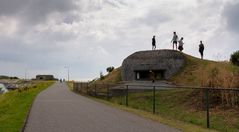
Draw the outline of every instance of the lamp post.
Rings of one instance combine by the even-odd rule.
[[[67,70],[68,81],[69,83],[69,66],[67,66],[63,67],[68,69]]]
[[[27,69],[25,69],[25,82],[27,79]]]

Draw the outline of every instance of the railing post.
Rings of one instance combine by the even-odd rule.
[[[125,101],[126,106],[128,106],[128,85],[126,85],[126,101],[125,99],[126,103]]]
[[[80,83],[80,88],[76,91],[82,92],[83,88],[83,83]]]
[[[207,120],[206,118],[207,124],[207,128],[211,127],[210,126],[209,117],[210,116],[209,113],[209,90],[207,87],[205,92],[206,104],[206,116]]]
[[[76,92],[76,85],[73,81],[73,91]]]
[[[153,86],[153,114],[155,114],[155,104],[156,106],[155,99],[155,86]]]
[[[96,98],[97,93],[96,92],[96,83],[94,86],[94,95]]]
[[[89,93],[89,85],[88,84],[90,83],[86,83],[86,91],[88,95]]]
[[[109,84],[107,84],[107,99],[109,102]]]

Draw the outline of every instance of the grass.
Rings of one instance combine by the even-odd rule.
[[[163,124],[168,125],[175,128],[179,129],[185,132],[217,132],[216,130],[208,129],[201,126],[196,125],[189,123],[184,122],[179,120],[176,120],[168,116],[166,116],[159,114],[152,114],[152,112],[151,111],[147,111],[140,109],[136,109],[131,106],[129,107],[124,106],[126,105],[122,105],[124,101],[121,100],[124,100],[124,97],[122,97],[118,98],[121,103],[116,103],[114,102],[118,99],[115,98],[110,101],[111,102],[97,98],[92,97],[88,96],[90,98],[96,101],[100,102],[118,109],[126,111],[137,115],[145,118],[150,119],[154,121],[159,122]],[[132,101],[131,103],[133,103]]]
[[[176,90],[165,90],[157,91],[156,94],[156,115],[167,119],[176,120],[183,122],[189,123],[203,127],[207,126],[206,125],[206,113],[202,108],[195,109],[196,104],[192,104],[187,100],[191,100],[195,98],[191,97],[193,90],[186,90],[178,89]],[[235,132],[239,131],[238,123],[239,124],[238,112],[229,112],[229,110],[223,111],[215,109],[211,109],[210,114],[210,127],[219,131],[226,132],[224,131],[231,132]],[[128,103],[130,108],[137,109],[152,113],[153,103],[152,96],[152,92],[146,92],[144,93],[130,93],[128,98],[129,102]],[[114,97],[110,100],[113,104],[114,103],[122,105],[125,105],[125,98],[124,96],[120,96],[118,97]]]
[[[73,83],[75,82],[71,81],[67,81],[66,83],[68,87],[72,92],[73,90]]]
[[[52,82],[35,82],[36,84],[34,87],[30,88],[27,90],[23,90],[20,92],[17,90],[8,92],[8,93],[0,95],[0,132],[16,132],[20,131],[26,118],[28,112],[37,94],[48,87],[54,83]]]
[[[105,76],[104,75],[104,79],[102,80],[99,79],[94,82],[94,83],[105,84],[115,84],[121,81],[121,67],[115,69],[114,70]]]
[[[186,63],[182,70],[177,73],[171,78],[170,79],[171,82],[173,82],[178,85],[184,85],[197,86],[201,86],[203,81],[205,81],[206,78],[209,78],[211,70],[215,68],[216,68],[220,71],[221,75],[221,76],[225,76],[228,74],[239,72],[239,67],[237,66],[235,66],[228,62],[219,62],[207,60],[202,60],[189,55],[183,54],[184,55],[186,59]]]

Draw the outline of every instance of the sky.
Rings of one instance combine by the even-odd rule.
[[[106,75],[106,68],[110,66],[120,67],[124,58],[137,51],[146,50],[151,50],[152,35],[156,35],[156,41],[157,49],[172,49],[171,39],[174,31],[176,31],[179,37],[184,37],[184,53],[199,57],[198,46],[201,39],[205,46],[204,55],[206,59],[215,60],[228,60],[233,52],[239,49],[239,0],[0,0],[0,75],[16,76],[29,79],[33,78],[38,74],[52,74],[58,78],[67,78],[67,74],[68,68],[70,73],[70,80],[90,80],[99,77],[101,71]]]

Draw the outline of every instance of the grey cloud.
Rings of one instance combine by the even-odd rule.
[[[78,8],[75,0],[1,0],[0,3],[0,16],[12,16],[18,18],[24,24],[30,24],[35,25],[33,24],[44,22],[47,16],[55,12],[63,13],[71,11]]]
[[[120,8],[122,6],[126,6],[127,5],[124,1],[120,0],[105,0],[104,3],[108,4],[114,7]]]
[[[235,32],[239,33],[239,2],[233,2],[228,4],[227,4],[224,9],[223,14],[226,19],[227,23],[227,26],[229,30]]]
[[[155,29],[159,27],[161,23],[162,24],[163,23],[171,20],[170,16],[169,16],[165,14],[163,14],[161,10],[156,10],[156,9],[154,10],[150,10],[144,17],[135,19],[136,20],[131,22],[133,22],[132,25],[133,25],[137,24],[135,23],[142,24],[146,25]]]
[[[38,23],[43,21],[44,22],[47,16],[54,12],[65,13],[77,8],[75,4],[74,0],[35,0],[30,2],[26,5],[28,5],[25,9],[25,11],[21,13],[21,18],[25,18],[24,21],[25,22],[32,24]]]
[[[30,0],[1,0],[0,3],[0,15],[4,15],[8,16],[9,15],[14,15],[20,12],[21,12],[21,10],[25,8],[27,4],[27,2],[28,4]]]

